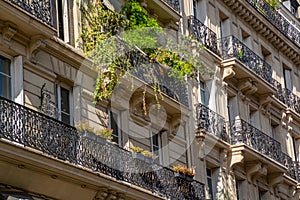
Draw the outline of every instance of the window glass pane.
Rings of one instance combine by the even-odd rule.
[[[2,84],[1,89],[2,92],[1,96],[2,96],[9,99],[11,98],[11,81],[10,77],[5,76],[1,74],[0,73],[1,86]]]
[[[71,123],[70,110],[70,101],[69,90],[68,90],[64,88],[60,87],[60,107],[61,121],[65,122],[65,123],[69,124]]]
[[[3,73],[9,76],[11,75],[10,68],[10,60],[6,59],[3,59],[2,62],[2,73]]]
[[[118,144],[119,144],[119,137],[118,133],[119,133],[118,125],[117,120],[118,122],[118,116],[117,114],[110,111],[110,128],[113,129],[113,133],[112,134],[113,137],[112,141]]]
[[[70,108],[69,95],[69,91],[63,88],[61,88],[61,111],[69,114],[70,112]]]
[[[0,91],[0,95],[6,98],[11,99],[11,82],[10,65],[10,60],[0,57]]]

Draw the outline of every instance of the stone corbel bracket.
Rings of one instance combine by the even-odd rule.
[[[31,37],[30,43],[29,46],[29,59],[31,60],[35,60],[36,55],[38,52],[40,48],[42,48],[46,47],[45,39],[42,36],[39,35]]]
[[[16,25],[10,22],[5,22],[3,27],[2,28],[2,35],[4,42],[8,44],[10,43],[12,38],[14,37],[17,32]]]
[[[250,78],[246,78],[239,81],[239,84],[240,82],[238,89],[246,95],[250,95],[255,93],[256,92],[258,88],[257,87],[257,83]]]
[[[247,175],[247,179],[250,183],[255,181],[253,181],[253,177],[262,175],[266,176],[267,174],[267,166],[262,163],[258,161],[259,162],[248,164],[247,170],[246,170],[247,172],[246,177]]]
[[[263,109],[263,114],[267,114],[270,108],[270,106],[272,102],[273,101],[271,96],[273,95],[270,94],[266,94],[262,96],[261,96],[260,100],[260,104]]]
[[[235,76],[236,73],[235,72],[232,66],[230,67],[228,67],[224,68],[222,78],[223,82],[224,81],[228,80]]]

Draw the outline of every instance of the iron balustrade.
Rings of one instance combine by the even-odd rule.
[[[295,171],[296,179],[298,182],[299,184],[300,182],[300,163],[298,161],[294,161],[294,165]]]
[[[189,15],[188,20],[189,33],[195,37],[196,37],[197,41],[198,41],[202,44],[208,49],[220,56],[220,54],[218,50],[217,41],[217,36],[215,32],[214,32],[206,26],[199,20],[195,17],[194,16],[190,16]]]
[[[296,95],[290,90],[286,88],[284,88],[284,92],[285,102],[289,108],[293,109],[295,111],[300,114],[300,98]]]
[[[97,136],[91,137],[84,133],[80,133],[73,127],[24,106],[17,104],[0,96],[0,139],[37,150],[61,160],[67,161],[74,165],[86,167],[96,172],[102,173],[112,177],[120,181],[124,181],[149,190],[158,195],[171,199],[178,199],[205,200],[205,185],[195,180],[190,181],[175,176],[173,171],[154,162],[151,163],[133,158],[132,153],[112,144]]]
[[[274,86],[275,86],[277,90],[276,89],[275,97],[281,101],[281,102],[285,104],[290,108],[292,109],[299,114],[300,114],[300,97],[299,97],[290,90],[286,88],[283,88],[281,84],[278,81],[274,80]]]
[[[180,5],[179,0],[162,0],[164,1],[171,7],[176,11],[179,13],[180,11]]]
[[[293,160],[292,159],[290,156],[284,153],[282,153],[282,159],[281,163],[287,168],[287,176],[288,174],[291,178],[296,179],[296,172]]]
[[[197,104],[196,107],[197,131],[198,130],[204,130],[211,134],[212,134],[223,140],[227,142],[229,142],[229,138],[227,133],[226,131],[226,127],[225,120],[222,116],[211,110],[207,107],[201,104]]]
[[[18,7],[45,23],[53,27],[53,23],[52,4],[52,0],[30,0],[32,1],[24,0],[3,0]]]
[[[120,39],[118,41],[121,49],[119,54],[124,56],[117,59],[124,60],[129,60],[129,67],[127,62],[122,64],[121,68],[128,70],[130,74],[134,76],[150,86],[152,86],[160,89],[160,92],[184,105],[184,106],[189,107],[187,86],[186,82],[175,77],[170,75],[170,69],[168,69],[161,64],[152,60],[146,55],[141,52],[141,51],[131,47],[125,42]],[[124,76],[125,79],[129,77]]]
[[[237,119],[232,123],[231,128],[231,143],[234,145],[243,143],[274,160],[280,163],[282,163],[282,154],[280,144],[279,142],[272,138],[253,126],[245,121],[240,119]]]
[[[259,12],[272,24],[279,30],[288,38],[300,47],[300,30],[299,30],[281,14],[271,6],[264,0],[245,0],[249,3]]]
[[[268,82],[273,85],[272,70],[271,66],[263,59],[261,58],[256,54],[242,42],[235,37],[233,36],[229,36],[221,39],[222,47],[222,55],[223,59],[226,59],[235,58],[242,62],[242,63],[254,72],[259,76]]]

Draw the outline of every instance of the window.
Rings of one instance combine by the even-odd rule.
[[[0,96],[4,97],[8,99],[11,99],[12,97],[12,87],[11,83],[12,83],[10,60],[6,59],[2,57],[0,57],[0,85],[1,83],[0,92]]]
[[[207,186],[208,192],[210,199],[214,199],[213,193],[214,194],[213,188],[212,177],[212,170],[208,168],[206,169],[207,177]]]
[[[72,115],[71,110],[71,94],[70,90],[58,85],[57,88],[57,96],[58,114],[58,119],[63,122],[72,125],[73,123]]]
[[[119,145],[121,145],[121,136],[119,126],[118,127],[119,121],[119,115],[115,112],[110,111],[109,114],[109,127],[114,130],[113,131],[112,135],[113,137],[112,142],[114,142]]]
[[[236,190],[237,200],[241,200],[240,195],[241,197],[240,192],[241,194],[241,189],[242,181],[238,180],[236,180]]]
[[[198,4],[197,0],[193,0],[193,13],[195,18],[198,18],[197,13],[197,2]]]
[[[285,88],[290,89],[288,90],[292,91],[292,87],[291,76],[291,70],[287,68],[284,67],[283,69],[284,79]]]
[[[161,133],[156,133],[152,132],[151,141],[151,151],[156,158],[155,160],[159,163],[161,162],[161,155],[160,151],[161,147]]]
[[[69,29],[68,20],[69,22],[68,15],[68,0],[57,0],[57,20],[58,34],[59,38],[60,38],[66,42],[69,42]]]
[[[258,118],[259,118],[258,114],[259,114],[257,110],[255,110],[251,107],[250,106],[249,118],[249,122],[252,126],[253,125],[258,128],[260,127],[259,124],[260,126],[259,122]]]
[[[200,82],[200,99],[202,104],[205,105],[206,105],[206,101],[205,86],[205,82],[201,81]]]
[[[297,147],[296,143],[297,145],[296,138],[294,137],[292,137],[293,149],[295,162],[296,161],[297,163],[298,159]]]

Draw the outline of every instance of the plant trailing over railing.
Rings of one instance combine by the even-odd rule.
[[[201,61],[194,55],[198,56],[202,47],[189,38],[184,39],[184,45],[193,45],[193,48],[182,48],[166,37],[166,34],[155,19],[150,17],[145,9],[136,1],[130,0],[123,8],[121,12],[112,11],[106,8],[102,2],[90,3],[81,6],[83,31],[81,37],[84,44],[84,51],[86,55],[92,58],[94,67],[99,73],[94,94],[95,102],[110,98],[115,86],[120,80],[120,78],[127,74],[137,66],[148,66],[152,63],[157,63],[165,67],[169,71],[168,75],[184,81],[184,77],[195,77],[199,71],[211,72],[203,67]],[[154,89],[156,99],[158,102],[158,94],[161,94],[159,81],[153,76],[153,83],[150,84]],[[154,75],[149,68],[149,75]],[[126,30],[121,34],[118,33],[122,30]]]
[[[94,134],[103,138],[107,140],[111,140],[113,139],[112,132],[113,134],[113,130],[109,128],[95,129],[94,127],[90,127],[88,124],[88,122],[82,122],[75,124],[75,129],[76,127],[77,131],[81,132],[85,132],[86,131]]]

